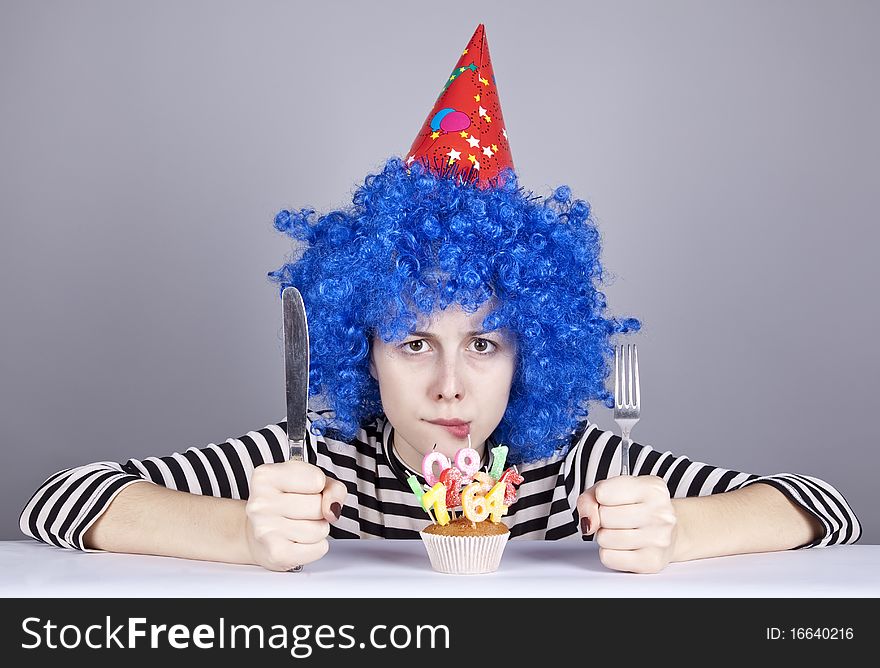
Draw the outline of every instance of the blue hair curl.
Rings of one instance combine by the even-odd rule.
[[[332,411],[332,418],[314,421],[313,432],[337,431],[343,439],[353,439],[361,424],[383,414],[378,383],[369,373],[370,339],[377,335],[387,342],[402,340],[416,329],[419,318],[456,303],[471,314],[492,298],[494,308],[483,321],[485,331],[507,328],[516,336],[518,355],[507,410],[492,437],[508,446],[510,463],[540,460],[569,445],[572,432],[587,414],[587,402],[596,400],[613,407],[613,396],[604,388],[613,352],[610,336],[640,330],[639,320],[605,318],[606,296],[595,287],[603,282],[599,236],[588,202],[572,198],[570,187],[561,186],[544,199],[522,189],[510,170],[491,189],[463,180],[435,174],[417,162],[408,168],[400,158],[390,158],[379,173],[371,175],[355,190],[350,207],[317,216],[312,209],[281,210],[274,219],[275,228],[300,242],[301,255],[267,275],[280,289],[294,285],[302,294],[310,322],[310,395],[322,395]]]

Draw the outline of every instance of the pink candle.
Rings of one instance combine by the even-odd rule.
[[[462,474],[462,482],[466,484],[472,480],[474,475],[480,468],[480,458],[477,451],[469,447],[459,449],[455,456],[455,464]]]
[[[426,482],[430,486],[436,485],[439,481],[438,474],[450,466],[450,461],[444,454],[435,450],[433,450],[423,457],[422,464],[422,472]],[[434,465],[439,463],[439,469],[437,474],[434,473]]]

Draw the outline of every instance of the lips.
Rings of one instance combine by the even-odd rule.
[[[430,420],[428,422],[442,428],[455,437],[461,439],[467,438],[470,432],[470,426],[468,422],[457,419],[441,419],[439,420]]]

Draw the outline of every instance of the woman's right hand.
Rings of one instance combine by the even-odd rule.
[[[338,481],[325,475],[319,467],[300,461],[292,460],[286,462],[261,465],[255,468],[251,478],[250,495],[246,505],[246,540],[254,563],[274,571],[287,571],[296,566],[316,561],[326,554],[329,548],[327,539],[330,523],[338,519],[347,494],[346,487]]]

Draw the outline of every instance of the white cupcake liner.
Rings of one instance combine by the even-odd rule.
[[[448,536],[432,534],[421,531],[420,533],[433,569],[438,572],[452,574],[476,574],[493,572],[497,570],[510,533],[506,532],[498,535],[476,536]]]

